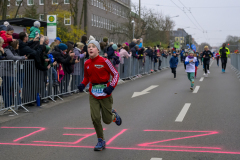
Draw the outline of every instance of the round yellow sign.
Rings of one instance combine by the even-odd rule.
[[[54,16],[50,16],[49,19],[50,22],[54,22],[55,19]]]

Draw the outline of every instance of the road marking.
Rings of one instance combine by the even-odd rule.
[[[159,86],[160,85],[153,85],[147,88],[141,92],[134,92],[132,98],[143,95],[148,94],[150,90],[151,90]]]
[[[188,110],[191,105],[191,103],[186,103],[183,107],[177,118],[176,118],[175,122],[182,122]]]
[[[197,93],[200,87],[201,86],[196,86],[193,92],[193,93]]]
[[[149,160],[162,160],[162,158],[152,158]]]
[[[214,61],[213,59],[210,65],[210,67],[211,67]]]
[[[200,77],[202,78],[198,81],[201,81],[201,83],[204,79],[204,77]]]

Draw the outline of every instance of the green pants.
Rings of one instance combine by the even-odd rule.
[[[89,98],[90,106],[91,116],[94,127],[97,134],[97,137],[100,138],[104,139],[102,123],[101,125],[101,112],[102,114],[102,119],[105,124],[109,124],[116,118],[115,114],[112,113],[112,107],[113,101],[112,94],[110,97],[102,99],[96,99],[91,94]]]
[[[191,87],[194,87],[194,80],[195,72],[187,72],[188,79],[189,79],[191,83]]]

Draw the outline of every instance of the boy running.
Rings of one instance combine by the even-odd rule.
[[[171,58],[169,62],[170,63],[170,67],[172,71],[172,72],[174,75],[174,79],[176,79],[176,70],[178,63],[178,58],[176,52],[173,52],[173,56]]]
[[[94,127],[97,134],[98,142],[93,151],[99,151],[103,150],[106,146],[103,133],[103,128],[101,122],[101,114],[104,124],[110,124],[113,120],[119,127],[122,122],[121,118],[113,108],[112,110],[113,99],[111,94],[114,89],[117,85],[119,77],[118,73],[109,60],[99,56],[99,51],[101,50],[100,45],[97,41],[91,40],[88,44],[88,51],[90,58],[85,62],[84,67],[84,78],[82,82],[78,87],[79,91],[82,92],[87,84],[90,83],[90,87],[89,89],[90,95],[89,99],[90,105],[91,116]],[[113,78],[110,84],[109,81],[111,74]]]

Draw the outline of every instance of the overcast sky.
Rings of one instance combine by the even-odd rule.
[[[193,34],[193,37],[197,42],[199,44],[203,42],[208,42],[212,46],[218,46],[222,44],[226,39],[227,35],[240,36],[240,0],[141,0],[141,5],[159,12],[160,10],[164,15],[168,15],[171,17],[178,15],[180,16],[173,19],[176,25],[174,29],[187,27],[191,27],[186,29],[185,29],[189,34]],[[132,0],[132,3],[139,5],[139,0]],[[187,10],[190,9],[191,13]],[[179,6],[180,8],[176,7]],[[184,14],[183,9],[185,12]]]

